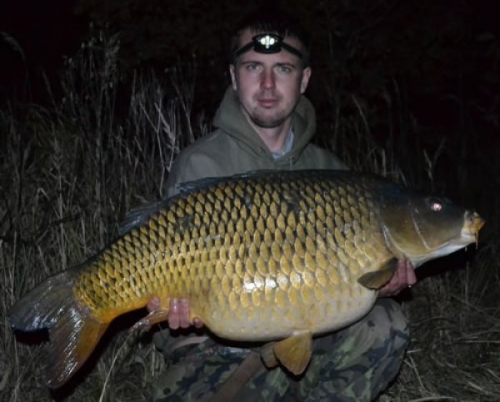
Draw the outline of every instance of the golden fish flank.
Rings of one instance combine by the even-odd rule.
[[[198,316],[216,335],[237,341],[278,341],[266,358],[273,355],[289,370],[296,374],[304,370],[310,359],[311,336],[344,327],[359,319],[373,307],[378,290],[392,277],[398,259],[409,258],[416,267],[429,259],[450,253],[475,241],[483,222],[478,215],[444,201],[416,193],[378,177],[351,172],[326,171],[264,172],[186,184],[182,193],[142,216],[141,223],[78,268],[60,273],[48,279],[16,303],[9,314],[13,328],[26,331],[49,327],[51,342],[48,346],[48,385],[58,387],[68,380],[87,358],[112,320],[123,313],[145,306],[152,297],[159,296],[163,305],[134,326],[137,330],[166,319],[171,297],[189,298],[192,316]]]

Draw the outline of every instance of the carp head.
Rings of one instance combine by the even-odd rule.
[[[382,195],[380,211],[381,224],[388,246],[398,259],[406,257],[416,267],[431,259],[447,255],[472,243],[477,243],[479,231],[485,222],[477,213],[455,205],[449,199],[419,194],[402,188]]]

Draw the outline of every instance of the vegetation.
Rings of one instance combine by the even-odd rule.
[[[210,129],[208,108],[204,115],[195,103],[200,92],[199,63],[181,64],[173,60],[168,74],[148,73],[125,61],[119,45],[134,48],[119,35],[108,35],[97,29],[77,54],[67,60],[52,106],[13,105],[0,111],[0,272],[2,332],[0,339],[0,401],[128,401],[149,400],[150,385],[163,369],[163,360],[150,341],[150,334],[140,337],[126,333],[131,318],[118,321],[92,360],[69,386],[52,394],[43,384],[38,345],[44,340],[13,335],[7,319],[8,310],[15,300],[49,275],[77,264],[98,251],[117,235],[120,222],[131,208],[163,198],[169,168],[179,150]],[[417,74],[411,65],[422,59],[456,71],[444,53],[446,41],[458,39],[444,29],[425,53],[403,55],[397,52],[396,63],[384,69],[388,58],[377,58],[375,49],[401,49],[388,40],[397,27],[384,25],[388,21],[397,22],[390,7],[379,8],[389,2],[372,2],[373,7],[364,6],[365,13],[348,14],[350,2],[337,2],[345,14],[340,37],[345,39],[344,59],[334,55],[318,64],[318,84],[323,89],[312,88],[311,97],[319,106],[321,143],[336,151],[352,168],[380,173],[411,186],[435,190],[478,210],[487,220],[478,249],[471,248],[432,263],[420,270],[421,282],[401,297],[412,324],[413,338],[400,375],[381,401],[496,401],[500,394],[500,309],[497,302],[500,245],[498,229],[500,206],[495,195],[500,169],[495,153],[499,139],[491,134],[499,130],[498,100],[489,93],[460,92],[458,82],[470,84],[464,77],[426,76],[426,69]],[[500,54],[497,39],[482,38],[478,43],[466,28],[463,35],[473,52],[488,51],[487,62],[479,71],[467,63],[466,70],[484,72],[473,84],[498,86],[498,76],[492,72]],[[359,29],[382,10],[385,20],[379,37]],[[447,102],[456,106],[446,119],[430,118],[433,114],[416,106],[423,99],[438,115]],[[409,83],[422,78],[424,82],[417,92]],[[225,84],[214,82],[217,92],[217,104]],[[332,35],[340,30],[326,25],[322,28]],[[338,16],[338,10],[323,10],[325,15]],[[411,43],[416,34],[399,37]],[[375,40],[385,41],[381,47],[369,45]],[[408,15],[409,21],[419,20],[416,15]],[[449,27],[452,34],[463,27]],[[217,70],[224,63],[218,58]],[[404,30],[416,27],[409,23]]]

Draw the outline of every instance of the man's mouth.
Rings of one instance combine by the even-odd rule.
[[[278,103],[278,99],[274,98],[262,98],[257,100],[259,104],[260,105],[265,108],[270,108],[274,106]]]

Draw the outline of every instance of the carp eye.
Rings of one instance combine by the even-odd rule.
[[[429,199],[428,200],[428,204],[432,211],[438,212],[441,211],[444,205],[442,200],[438,198],[431,198]]]

